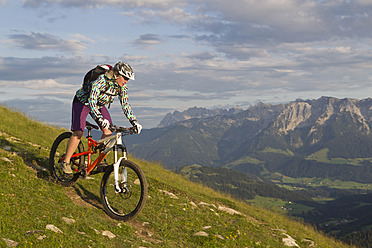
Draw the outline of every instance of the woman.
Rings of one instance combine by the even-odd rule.
[[[118,96],[120,101],[121,106],[125,115],[133,126],[136,127],[137,133],[141,133],[142,126],[137,121],[128,102],[127,83],[130,80],[134,80],[134,73],[131,67],[127,63],[119,62],[112,68],[110,65],[107,72],[101,75],[95,80],[88,84],[87,89],[82,88],[77,91],[72,104],[72,122],[71,129],[73,133],[68,143],[65,159],[60,165],[66,176],[72,176],[72,172],[70,164],[70,158],[75,151],[82,137],[84,132],[87,115],[90,114],[103,131],[102,138],[104,138],[111,135],[112,133],[109,129],[110,125],[112,122],[110,115],[105,105],[110,104],[113,102],[115,96]],[[105,162],[103,165],[107,165]]]

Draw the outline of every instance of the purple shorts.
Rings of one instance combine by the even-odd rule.
[[[71,130],[74,131],[84,131],[86,124],[86,119],[88,114],[91,114],[90,111],[89,107],[78,101],[74,101],[72,105],[72,119]],[[104,119],[107,119],[112,124],[111,116],[110,115],[106,107],[104,105],[100,110],[101,113]]]

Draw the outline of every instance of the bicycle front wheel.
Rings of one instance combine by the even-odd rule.
[[[106,170],[102,180],[100,190],[101,200],[105,211],[111,218],[122,221],[128,221],[136,217],[142,210],[146,202],[148,191],[147,181],[142,171],[138,165],[128,160],[122,160],[119,166],[118,181],[116,187],[120,188],[120,192],[115,191],[114,169],[113,165],[109,166]]]
[[[60,168],[60,164],[64,159],[64,158],[69,140],[72,134],[71,132],[65,132],[58,136],[54,142],[51,149],[49,159],[49,167],[51,175],[58,183],[64,186],[70,186],[74,184],[78,180],[80,173],[78,174],[79,168],[83,168],[85,160],[83,156],[72,158],[70,161],[70,165],[74,173],[72,177],[70,176],[66,176],[62,169]],[[84,148],[81,140],[74,154],[83,152]]]

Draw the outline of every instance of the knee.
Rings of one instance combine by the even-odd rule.
[[[83,132],[81,131],[73,131],[73,132],[72,136],[78,139],[81,139],[83,135]]]

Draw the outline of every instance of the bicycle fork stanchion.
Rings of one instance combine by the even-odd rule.
[[[123,191],[119,184],[119,167],[121,162],[124,157],[122,157],[115,163],[114,164],[114,180],[115,192],[116,194],[120,193],[124,192]],[[122,178],[120,178],[123,182],[127,183],[127,177],[126,168],[124,168],[124,170],[121,175],[122,175]],[[125,186],[126,188],[126,185]]]
[[[113,146],[115,163],[114,164],[114,178],[115,192],[116,194],[120,193],[124,192],[123,191],[122,187],[120,187],[120,183],[122,182],[124,183],[124,187],[126,190],[127,186],[127,170],[125,167],[120,176],[119,173],[119,169],[122,159],[127,160],[125,146],[123,145],[122,138],[122,133],[117,133],[116,136],[115,145]],[[119,159],[118,158],[118,150],[121,149],[122,153]],[[121,176],[120,178],[118,177]]]

